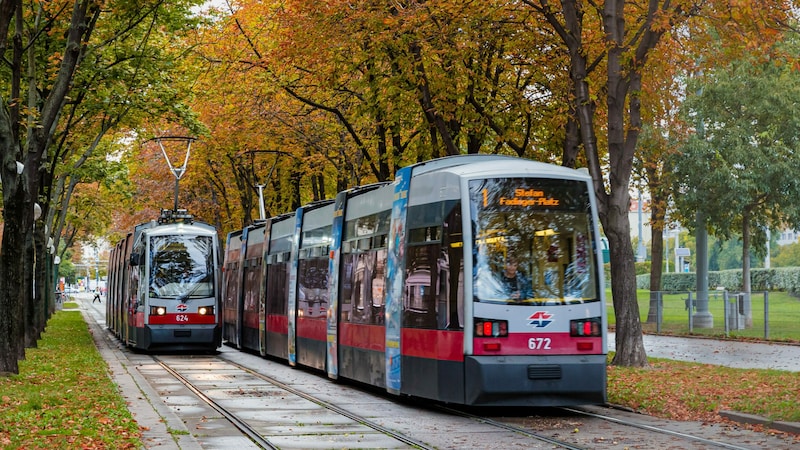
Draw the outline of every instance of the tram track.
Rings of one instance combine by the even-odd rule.
[[[281,363],[225,348],[220,354],[211,356],[157,356],[152,371],[164,386],[157,389],[167,404],[176,409],[201,448],[232,448],[205,435],[209,429],[220,430],[222,422],[231,420],[227,440],[235,433],[248,443],[235,448],[383,448],[450,449],[473,448],[532,448],[596,449],[647,448],[744,449],[783,448],[724,427],[662,420],[625,411],[598,407],[490,409],[481,410],[422,402],[384,395],[351,383],[336,383],[315,372],[286,366]],[[189,391],[205,404],[214,403],[201,414],[195,404],[187,399]],[[204,418],[200,422],[184,415],[184,409]],[[237,420],[246,425],[232,425]]]
[[[208,380],[214,376],[187,373],[186,369],[179,368],[182,362],[168,361],[161,357],[153,355],[153,359],[165,370],[200,399],[220,414],[259,448],[275,449],[288,447],[276,441],[276,434],[286,431],[297,439],[314,440],[316,435],[320,441],[336,443],[330,448],[369,448],[369,442],[382,442],[385,448],[404,448],[431,449],[435,448],[422,441],[403,434],[325,400],[294,388],[287,384],[237,363],[213,356],[214,372],[223,374],[218,380],[230,379],[236,382],[226,386],[221,383],[210,389],[193,381],[192,377]],[[266,425],[263,419],[273,413],[277,421],[283,421],[295,411],[309,410],[308,406],[295,406],[298,400],[290,397],[302,399],[337,416],[345,417],[348,421],[329,416],[325,420],[330,426],[320,423],[312,427],[298,422],[294,425],[278,427]],[[278,402],[287,408],[276,407],[275,402],[261,409],[262,420],[253,420],[252,405],[236,408],[233,404],[267,398],[279,398]],[[264,436],[264,429],[271,430],[272,436]],[[313,444],[313,448],[324,448],[320,442]],[[232,396],[237,397],[235,402],[229,401]],[[310,428],[307,432],[301,431],[304,427]],[[324,413],[313,413],[325,417]],[[216,390],[216,395],[208,392]],[[395,443],[387,442],[387,438]],[[286,435],[281,440],[286,441]]]
[[[713,438],[702,436],[704,430],[686,431],[677,431],[667,426],[661,426],[640,422],[628,416],[616,416],[592,411],[596,407],[556,407],[537,411],[546,416],[529,416],[530,411],[523,408],[514,409],[512,415],[488,417],[482,413],[474,413],[464,410],[460,407],[438,405],[434,407],[449,414],[467,418],[475,422],[486,424],[551,444],[555,447],[571,449],[670,448],[749,450],[756,448],[774,448],[770,445],[749,440],[750,447],[741,443],[742,436],[737,436],[734,431],[723,432],[706,429],[705,433],[715,434]],[[621,439],[607,439],[608,434],[625,436]],[[575,418],[588,418],[589,421],[577,422]]]
[[[582,446],[578,446],[574,444],[537,433],[533,432],[528,429],[523,428],[490,418],[469,413],[464,411],[444,406],[439,406],[437,408],[450,414],[468,418],[474,421],[490,425],[494,427],[513,432],[517,434],[529,437],[538,441],[553,445],[559,448],[564,448],[570,450],[587,450],[587,448]]]
[[[716,448],[721,448],[731,450],[748,450],[748,447],[742,446],[694,435],[688,433],[671,430],[663,427],[659,427],[638,422],[589,411],[585,409],[578,408],[562,407],[560,409],[574,414],[597,419],[646,431],[672,436],[699,444],[710,446]]]
[[[636,414],[611,407],[608,413],[598,412],[603,407],[589,406],[578,406],[574,407],[556,407],[538,412],[542,414],[531,416],[523,410],[507,415],[491,418],[474,416],[474,420],[499,422],[507,425],[509,429],[518,429],[520,433],[535,429],[546,429],[548,434],[567,440],[576,448],[608,449],[629,448],[691,448],[701,450],[719,449],[736,450],[751,450],[757,448],[776,448],[764,441],[753,440],[752,435],[747,437],[740,430],[699,423],[672,421],[643,416],[637,421]]]
[[[279,449],[246,422],[234,413],[216,401],[199,389],[189,380],[162,360],[156,356],[152,357],[161,367],[178,380],[199,398],[208,404],[208,405],[221,414],[234,426],[247,436],[251,441],[262,448],[269,449]]]
[[[252,370],[240,364],[228,361],[228,363],[256,377],[282,389],[292,394],[305,399],[335,413],[346,417],[354,421],[416,448],[425,449],[434,449],[423,442],[422,442],[383,426],[365,417],[351,412],[332,403],[296,389],[285,383]]]
[[[492,444],[479,444],[475,439],[486,439],[490,442],[503,442],[512,447],[529,448],[558,448],[581,450],[588,448],[488,418],[475,416],[448,407],[411,406],[410,414],[418,419],[404,430],[402,420],[383,424],[363,414],[353,412],[356,403],[347,408],[309,392],[309,386],[306,381],[300,383],[302,390],[285,381],[262,373],[247,366],[220,356],[184,357],[150,355],[158,366],[221,416],[258,448],[272,449],[283,448],[409,448],[417,449],[474,448]],[[302,419],[298,418],[292,427],[284,423],[280,430],[265,424],[266,417],[271,416],[284,420],[299,411],[308,411],[309,406],[297,407],[298,398],[341,418],[328,418],[323,421],[335,425],[334,431],[321,424],[301,424]],[[408,408],[395,398],[385,399],[373,392],[362,392],[362,395],[373,398],[372,403],[387,403],[389,407]],[[279,399],[278,403],[286,405],[286,409],[276,409],[275,402],[265,402],[254,414],[253,403],[262,399]],[[320,376],[295,369],[287,369],[312,378]],[[294,443],[287,445],[289,439],[302,439],[307,445]],[[472,431],[475,427],[468,424],[477,421],[482,425],[479,431]],[[446,429],[446,423],[458,423],[451,430]],[[324,384],[339,385],[323,379]],[[348,398],[339,398],[339,402],[347,402]],[[359,442],[346,442],[355,437]],[[351,425],[343,425],[347,419]],[[297,432],[305,427],[309,430]]]

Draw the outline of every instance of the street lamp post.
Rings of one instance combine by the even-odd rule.
[[[643,222],[642,193],[640,188],[638,194],[638,239],[637,258],[637,262],[644,262],[646,259],[646,249],[644,245],[643,238]]]
[[[693,317],[694,326],[701,328],[713,328],[713,316],[709,309],[709,298],[708,287],[709,283],[708,274],[708,235],[706,227],[706,216],[699,210],[696,214],[696,220],[697,224],[696,231],[696,275],[697,307],[696,312]]]

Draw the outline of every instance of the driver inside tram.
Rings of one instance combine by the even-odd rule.
[[[517,258],[509,255],[506,259],[503,272],[501,276],[502,284],[505,293],[509,299],[517,301],[528,299],[532,297],[532,289],[530,280],[518,269],[519,263]]]

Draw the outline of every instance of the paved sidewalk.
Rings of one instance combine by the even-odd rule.
[[[166,450],[197,449],[202,447],[177,415],[164,403],[139,371],[135,364],[131,363],[120,348],[120,343],[106,330],[105,313],[105,296],[100,303],[91,303],[92,294],[81,293],[73,295],[73,300],[77,302],[94,338],[98,350],[109,366],[111,377],[118,386],[121,394],[128,404],[128,409],[140,427],[145,448],[156,448]]]
[[[722,340],[692,337],[688,338],[658,335],[644,335],[644,346],[648,357],[653,357],[747,369],[772,369],[796,372],[800,372],[800,345],[753,342],[734,340]],[[608,351],[615,351],[615,333],[609,333]]]

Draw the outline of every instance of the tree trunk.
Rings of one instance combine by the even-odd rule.
[[[48,261],[51,256],[48,251],[45,238],[42,221],[39,221],[33,235],[34,241],[35,267],[35,283],[33,287],[33,294],[31,298],[32,318],[30,325],[30,332],[26,334],[28,340],[27,345],[30,348],[35,348],[45,327],[47,320],[49,316],[47,307],[50,297],[49,292],[53,291],[52,282],[53,280],[52,275],[48,270]]]
[[[32,277],[31,272],[32,264],[27,251],[32,248],[33,209],[30,195],[27,191],[26,172],[18,175],[13,150],[11,154],[3,153],[2,181],[3,179],[3,215],[4,223],[2,241],[0,249],[0,320],[2,331],[0,339],[0,373],[18,373],[18,365],[16,360],[23,359],[26,340],[24,324],[27,311],[27,300],[31,295]],[[11,362],[11,358],[17,359]]]
[[[657,323],[658,301],[658,293],[662,288],[662,284],[664,249],[664,241],[663,236],[666,212],[665,211],[666,200],[661,194],[661,181],[658,177],[655,170],[648,170],[649,190],[651,193],[651,249],[650,292],[650,299],[647,319],[647,323]]]
[[[421,48],[416,42],[409,45],[412,56],[413,54],[415,74],[418,80],[417,87],[418,97],[418,101],[426,118],[431,130],[435,130],[441,138],[444,146],[445,154],[448,156],[460,154],[460,151],[453,141],[452,134],[440,112],[433,103],[433,94],[430,90],[430,85],[427,78],[427,74],[422,59],[421,52]],[[438,150],[434,147],[434,151]]]
[[[642,340],[642,330],[636,293],[634,258],[634,254],[629,232],[630,228],[627,205],[623,208],[614,205],[610,208],[605,228],[609,243],[611,266],[612,296],[616,318],[616,335],[615,339],[616,351],[612,364],[640,367],[647,366],[647,359]]]
[[[20,263],[23,259],[16,246],[11,245],[11,241],[22,238],[20,231],[20,215],[11,213],[16,203],[12,194],[19,188],[16,167],[14,140],[10,116],[4,99],[0,97],[0,156],[3,162],[0,168],[3,184],[3,194],[4,200],[3,215],[5,220],[0,249],[0,376],[19,373],[18,363],[19,349],[22,345],[22,330],[20,318],[22,314],[22,305],[19,299],[19,280],[23,269]],[[14,261],[14,264],[5,264],[9,261]]]
[[[751,304],[751,262],[750,258],[751,236],[751,225],[750,221],[751,219],[750,208],[748,207],[743,211],[742,218],[742,283],[744,298],[745,327],[750,329],[753,325],[753,320]]]
[[[648,362],[644,348],[637,296],[633,250],[630,238],[630,225],[628,214],[630,199],[629,191],[635,150],[641,123],[639,92],[641,88],[641,72],[647,53],[658,40],[648,28],[642,37],[635,58],[631,62],[626,34],[624,11],[625,0],[607,0],[604,5],[603,14],[604,29],[608,44],[606,98],[608,111],[607,124],[609,164],[610,168],[609,183],[610,195],[603,197],[606,203],[604,229],[609,240],[613,299],[617,323],[616,352],[611,364],[638,367],[648,366]],[[605,185],[596,185],[596,190],[605,192]]]
[[[4,227],[0,252],[0,374],[18,373],[18,360],[23,358],[26,339],[26,307],[33,296],[34,265],[33,256],[33,205],[38,196],[39,171],[43,155],[54,132],[83,49],[83,38],[88,38],[100,13],[99,7],[92,5],[94,13],[92,20],[87,22],[86,12],[90,2],[74,2],[66,43],[58,73],[45,100],[39,98],[40,91],[36,85],[36,53],[32,43],[29,48],[28,83],[27,96],[21,94],[19,81],[23,73],[22,54],[22,12],[19,8],[15,12],[14,57],[9,70],[12,81],[12,99],[26,98],[30,124],[25,143],[13,130],[21,122],[17,114],[20,102],[16,101],[15,111],[9,113],[4,99],[0,99],[0,156],[2,163],[0,174],[3,190],[3,209]],[[24,169],[21,174],[17,173],[17,163],[23,163]],[[5,16],[0,22],[0,29],[4,28]]]
[[[651,256],[650,285],[649,283],[650,296],[647,323],[656,324],[658,319],[659,293],[661,290],[661,285],[663,270],[662,264],[663,262],[663,230],[652,227]]]

